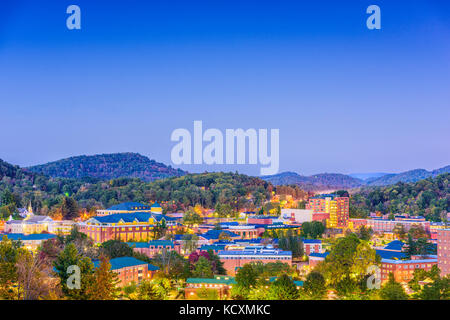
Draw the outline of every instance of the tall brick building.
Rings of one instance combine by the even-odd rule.
[[[313,221],[315,215],[320,215],[326,218],[328,228],[343,228],[348,226],[349,218],[349,197],[339,197],[333,194],[326,194],[310,198],[306,205],[306,209],[313,211]]]
[[[437,230],[437,248],[438,266],[441,271],[441,276],[444,276],[450,274],[450,229],[445,229]]]

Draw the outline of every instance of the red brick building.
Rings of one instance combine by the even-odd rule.
[[[442,229],[437,231],[437,252],[438,266],[441,271],[441,276],[444,276],[450,274],[450,229]]]
[[[414,269],[422,269],[428,271],[430,271],[433,266],[437,264],[437,260],[435,257],[431,256],[425,259],[417,256],[413,256],[410,260],[383,259],[381,263],[381,272],[380,276],[383,283],[389,279],[389,274],[393,273],[394,277],[397,282],[408,282],[413,279]]]
[[[153,265],[147,263],[143,261],[137,259],[133,257],[118,257],[110,260],[111,270],[117,273],[119,282],[118,286],[122,287],[128,285],[132,283],[138,284],[142,281],[148,279],[152,279],[155,273],[159,268]],[[97,260],[93,261],[95,268],[98,268],[101,262]]]
[[[248,246],[245,250],[227,250],[219,251],[218,255],[220,259],[224,264],[224,268],[227,270],[227,274],[231,275],[235,275],[237,269],[243,266],[244,264],[254,262],[261,261],[262,263],[277,262],[288,263],[286,264],[292,265],[292,251],[284,251],[276,249],[269,249],[257,247],[253,248]]]
[[[143,254],[151,258],[153,258],[156,254],[160,254],[164,252],[176,251],[177,253],[181,253],[181,245],[172,241],[168,240],[153,240],[148,242],[127,242],[128,245],[133,248],[133,251]]]

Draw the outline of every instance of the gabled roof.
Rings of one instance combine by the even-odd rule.
[[[381,249],[377,249],[376,252],[382,259],[392,259],[399,260],[407,257],[407,255],[405,253],[401,252],[386,250]]]
[[[99,216],[91,218],[87,222],[93,221],[91,222],[108,223],[117,223],[121,221],[129,223],[136,222],[134,221],[141,222],[145,222],[150,220],[153,216],[151,213],[143,212],[136,212],[132,213],[121,213],[104,216],[99,217]]]
[[[394,250],[401,251],[403,247],[406,244],[399,240],[394,240],[387,244],[384,249],[387,250]]]

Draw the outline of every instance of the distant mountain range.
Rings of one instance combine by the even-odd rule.
[[[370,178],[365,180],[365,184],[373,186],[377,186],[390,185],[395,184],[399,182],[414,182],[431,177],[435,177],[441,174],[448,173],[450,172],[450,165],[445,167],[438,169],[430,171],[423,169],[417,169],[404,172],[396,174],[389,174],[376,178]]]
[[[173,168],[162,163],[157,162],[137,153],[115,153],[113,154],[103,154],[87,156],[85,155],[72,157],[40,165],[32,166],[25,169],[32,172],[41,174],[52,177],[78,178],[91,177],[103,180],[107,180],[122,177],[139,178],[145,181],[151,181],[176,176],[182,176],[187,173],[182,170]]]
[[[442,168],[431,171],[423,169],[416,169],[396,174],[376,173],[359,173],[347,175],[331,173],[325,173],[308,176],[303,176],[293,172],[284,172],[274,175],[260,177],[264,180],[270,182],[275,185],[297,185],[306,191],[319,191],[356,188],[364,186],[378,186],[391,185],[400,182],[414,182],[431,177],[435,177],[441,174],[450,173],[450,165]]]
[[[14,176],[13,171],[20,175],[25,175],[33,173],[52,177],[79,178],[89,177],[101,180],[108,180],[122,177],[139,178],[146,182],[170,177],[187,175],[185,171],[157,162],[137,153],[115,153],[113,154],[103,154],[87,156],[77,156],[48,163],[29,167],[24,169],[4,163],[0,168],[0,175],[5,170]],[[259,177],[275,185],[297,185],[306,191],[328,191],[342,189],[349,189],[367,186],[378,186],[391,185],[400,182],[415,182],[429,177],[433,177],[445,173],[450,173],[450,165],[442,168],[430,171],[423,169],[417,169],[395,174],[391,173],[356,173],[347,175],[334,173],[324,173],[308,176],[304,176],[294,172],[283,172],[275,175]],[[31,174],[27,179],[35,179]]]
[[[391,173],[384,173],[376,172],[374,173],[356,173],[348,174],[349,176],[362,180],[366,180],[370,179],[377,178],[390,174]]]
[[[348,189],[360,187],[364,182],[360,179],[355,178],[348,175],[332,173],[325,173],[308,176],[303,176],[293,172],[284,172],[279,174],[268,176],[262,176],[261,178],[266,181],[270,182],[275,185],[297,185],[306,191],[318,191],[342,189]]]

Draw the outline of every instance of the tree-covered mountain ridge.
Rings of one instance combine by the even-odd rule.
[[[400,182],[406,183],[419,181],[431,177],[436,177],[441,174],[450,173],[450,165],[435,170],[429,171],[422,169],[416,169],[394,174],[386,174],[379,177],[370,178],[363,180],[349,175],[334,173],[324,173],[308,176],[304,176],[294,172],[284,172],[274,175],[261,177],[262,179],[272,183],[274,185],[296,185],[306,191],[316,191],[346,189],[350,189],[368,186],[381,186],[394,185]]]
[[[181,176],[187,173],[180,169],[176,169],[137,153],[126,152],[124,153],[119,153],[76,156],[26,168],[29,171],[52,177],[77,178],[89,177],[103,180],[107,180],[125,177],[130,178],[138,178],[147,182],[175,176]]]

